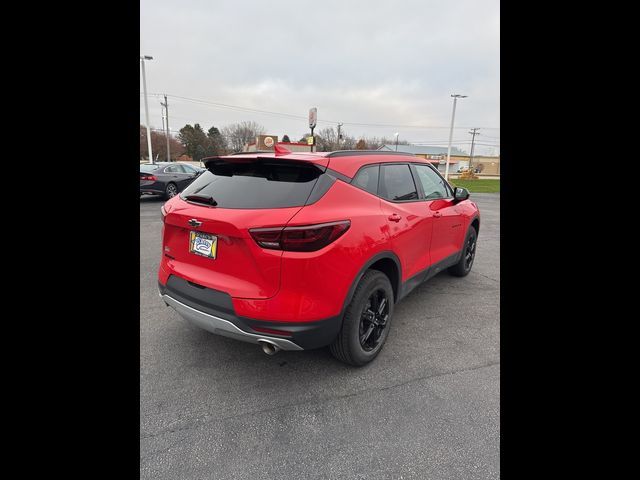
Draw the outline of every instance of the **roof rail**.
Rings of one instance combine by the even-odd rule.
[[[372,155],[391,155],[410,156],[415,157],[415,155],[411,153],[401,152],[388,151],[372,150],[346,150],[342,151],[336,151],[330,153],[326,156],[330,158],[337,157],[349,156]]]

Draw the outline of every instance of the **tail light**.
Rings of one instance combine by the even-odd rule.
[[[161,206],[161,212],[162,220],[163,224],[165,222],[165,218],[167,214],[166,210],[164,206],[165,205]]]
[[[142,176],[141,175],[140,180],[155,181],[157,180],[157,177],[153,175],[148,175],[150,176]]]
[[[250,230],[250,234],[261,247],[268,249],[305,252],[316,251],[330,244],[344,234],[350,228],[350,220],[343,221],[304,226],[259,228]]]

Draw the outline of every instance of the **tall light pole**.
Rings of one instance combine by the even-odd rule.
[[[151,140],[150,124],[149,117],[149,113],[147,95],[146,77],[145,68],[145,60],[152,60],[153,57],[146,55],[144,56],[140,56],[141,66],[142,66],[143,86],[144,98],[146,121],[147,138],[149,158],[149,163],[152,164],[153,162],[153,158]]]
[[[446,164],[445,173],[445,178],[448,182],[449,169],[450,161],[450,156],[452,141],[453,132],[455,115],[457,99],[460,98],[465,98],[468,96],[457,94],[453,94],[450,96],[454,98],[452,114],[450,132],[448,147]]]
[[[396,133],[394,134],[395,138],[395,150],[397,153],[398,147],[398,143],[399,133]]]

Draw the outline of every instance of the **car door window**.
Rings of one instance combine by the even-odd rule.
[[[353,181],[352,184],[374,195],[377,195],[378,186],[379,170],[379,165],[374,165],[370,166],[364,167],[358,172]]]
[[[434,199],[446,198],[450,196],[449,190],[443,178],[442,178],[428,166],[424,165],[414,165],[419,181],[420,181],[424,191],[425,199],[431,200]]]
[[[379,195],[387,200],[396,201],[404,201],[417,200],[418,196],[417,191],[409,165],[405,164],[394,164],[390,165],[382,165],[380,169]]]
[[[182,165],[171,165],[165,168],[165,173],[184,173],[184,171],[182,167]]]
[[[196,169],[193,167],[189,165],[186,165],[182,164],[184,165],[180,165],[184,170],[185,172],[189,174],[193,174],[197,173]]]

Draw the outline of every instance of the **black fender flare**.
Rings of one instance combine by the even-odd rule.
[[[394,252],[386,250],[378,253],[369,259],[359,271],[355,277],[348,292],[342,307],[341,314],[342,318],[346,309],[353,297],[356,287],[365,273],[373,264],[382,259],[391,259],[395,263],[398,270],[398,284],[394,286],[394,289],[399,295],[402,282],[402,269],[400,261],[396,254]]]

